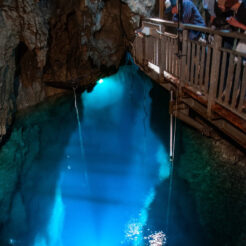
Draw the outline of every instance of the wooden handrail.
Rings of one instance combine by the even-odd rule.
[[[206,33],[208,33],[221,36],[224,37],[229,37],[239,39],[246,40],[246,34],[237,32],[231,32],[228,30],[215,30],[211,28],[200,26],[188,24],[181,24],[181,27],[184,29],[190,30],[199,31]]]
[[[220,48],[220,50],[231,54],[237,56],[239,55],[245,58],[246,58],[246,53],[239,52],[235,50],[231,50],[224,48]]]
[[[176,22],[166,20],[155,18],[144,18],[143,21],[150,22],[154,22],[156,24],[162,24],[166,26],[172,27],[176,27],[178,26]]]
[[[229,37],[239,39],[246,40],[246,34],[237,32],[231,32],[227,30],[215,30],[211,28],[196,25],[188,24],[181,24],[181,28],[188,30],[199,31],[204,33],[215,34],[219,35],[223,37]],[[176,22],[165,20],[160,19],[156,18],[146,18],[142,21],[151,22],[157,24],[159,24],[170,27],[178,27],[178,25]]]

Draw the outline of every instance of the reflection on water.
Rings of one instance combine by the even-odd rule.
[[[193,205],[184,185],[177,182],[176,186],[178,192],[174,194],[172,224],[172,236],[164,235],[169,169],[167,149],[168,137],[168,103],[162,110],[156,101],[159,88],[153,88],[150,80],[143,75],[132,66],[123,66],[116,75],[100,80],[91,93],[84,93],[81,97],[79,107],[82,132],[84,158],[81,157],[79,133],[76,122],[76,114],[71,97],[55,102],[51,102],[20,118],[9,141],[2,149],[0,153],[0,160],[7,162],[0,167],[1,186],[0,201],[1,210],[5,212],[0,215],[0,225],[1,245],[46,246],[107,246],[130,245],[163,245],[170,237],[170,245],[201,245],[204,240],[195,214],[193,210]],[[192,227],[193,222],[197,229],[186,231],[187,225]],[[83,182],[86,165],[88,182]],[[160,118],[162,126],[157,123]]]

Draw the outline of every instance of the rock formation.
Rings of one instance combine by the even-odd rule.
[[[1,112],[0,121],[0,143],[7,132],[12,123],[16,111],[39,102],[51,95],[65,92],[63,88],[72,87],[72,81],[83,88],[94,84],[99,78],[107,75],[117,70],[129,46],[129,42],[134,38],[134,30],[139,27],[140,15],[149,16],[155,5],[155,0],[147,0],[143,1],[137,0],[74,0],[70,1],[58,0],[0,0],[0,7],[0,108]]]

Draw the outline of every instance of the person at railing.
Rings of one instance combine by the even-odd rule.
[[[246,33],[246,1],[242,2],[239,1],[230,8],[234,11],[235,16],[233,17],[228,18],[227,21],[229,24],[235,27],[240,29],[242,32]],[[246,53],[246,41],[244,40],[242,40],[238,42],[236,49],[236,51],[243,53]],[[246,62],[246,58],[244,58],[243,61]]]
[[[226,19],[231,16],[233,16],[233,12],[231,9],[231,8],[234,4],[238,2],[238,0],[216,0],[214,6],[214,11],[216,18],[215,16],[214,20],[212,24],[217,28],[220,29],[229,29],[230,27],[227,22]]]
[[[230,25],[240,29],[240,30],[245,31],[246,31],[246,3],[245,1],[243,2],[240,1],[236,3],[231,7],[231,10],[234,12],[234,16],[227,19],[227,21]]]
[[[215,11],[214,10],[215,0],[203,0],[202,2],[204,11],[205,13],[205,22],[207,26],[211,26],[211,25],[216,17]]]
[[[227,22],[227,19],[232,16],[233,16],[233,12],[231,9],[231,7],[239,0],[216,0],[215,2],[214,9],[216,16],[212,24],[212,27],[219,29],[231,31],[235,31],[236,30],[235,27],[234,27]],[[227,49],[232,49],[234,44],[234,39],[230,37],[224,37],[223,40],[223,44],[222,46]]]
[[[205,26],[205,23],[199,11],[193,2],[189,0],[183,0],[183,18],[182,22],[185,24],[191,24],[201,26]],[[201,34],[201,32],[195,31],[189,31],[189,38],[192,40],[197,40],[200,38]],[[173,21],[177,21],[178,19],[178,9],[177,5],[176,5],[172,7],[172,14],[174,14],[173,19]]]
[[[171,20],[172,20],[172,16],[173,16],[171,12],[172,8],[172,7],[176,5],[176,0],[174,3],[169,0],[164,0],[165,2],[165,8],[164,15],[164,19]]]
[[[239,1],[231,7],[231,9],[234,13],[234,16],[227,19],[227,22],[234,27],[239,29],[242,32],[246,33],[246,1],[243,2]],[[246,41],[244,40],[240,40],[237,44],[236,51],[240,52],[241,53],[246,53]],[[241,70],[239,86],[237,94],[237,97],[239,97],[241,88],[243,88],[242,87],[243,67],[242,65]],[[246,93],[245,95],[243,107],[244,111],[246,108]],[[246,58],[244,57],[242,58],[243,64],[244,65],[246,65]],[[238,61],[238,57],[235,57],[234,61],[237,63]]]

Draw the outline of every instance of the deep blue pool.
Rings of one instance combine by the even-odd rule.
[[[175,178],[169,229],[167,234],[166,225],[169,168],[168,151],[169,136],[168,95],[162,88],[153,85],[151,81],[133,66],[126,65],[120,68],[117,74],[99,81],[92,92],[78,95],[77,102],[80,115],[82,147],[80,141],[73,96],[55,105],[47,103],[35,112],[26,112],[17,122],[9,142],[1,149],[0,160],[7,160],[6,166],[0,167],[0,176],[6,179],[1,181],[2,193],[6,198],[4,203],[6,218],[1,218],[0,228],[3,245],[44,246],[78,246],[165,245],[165,240],[170,245],[189,246],[208,245],[201,227],[193,198],[186,183],[179,178]],[[10,185],[5,187],[8,181]]]

